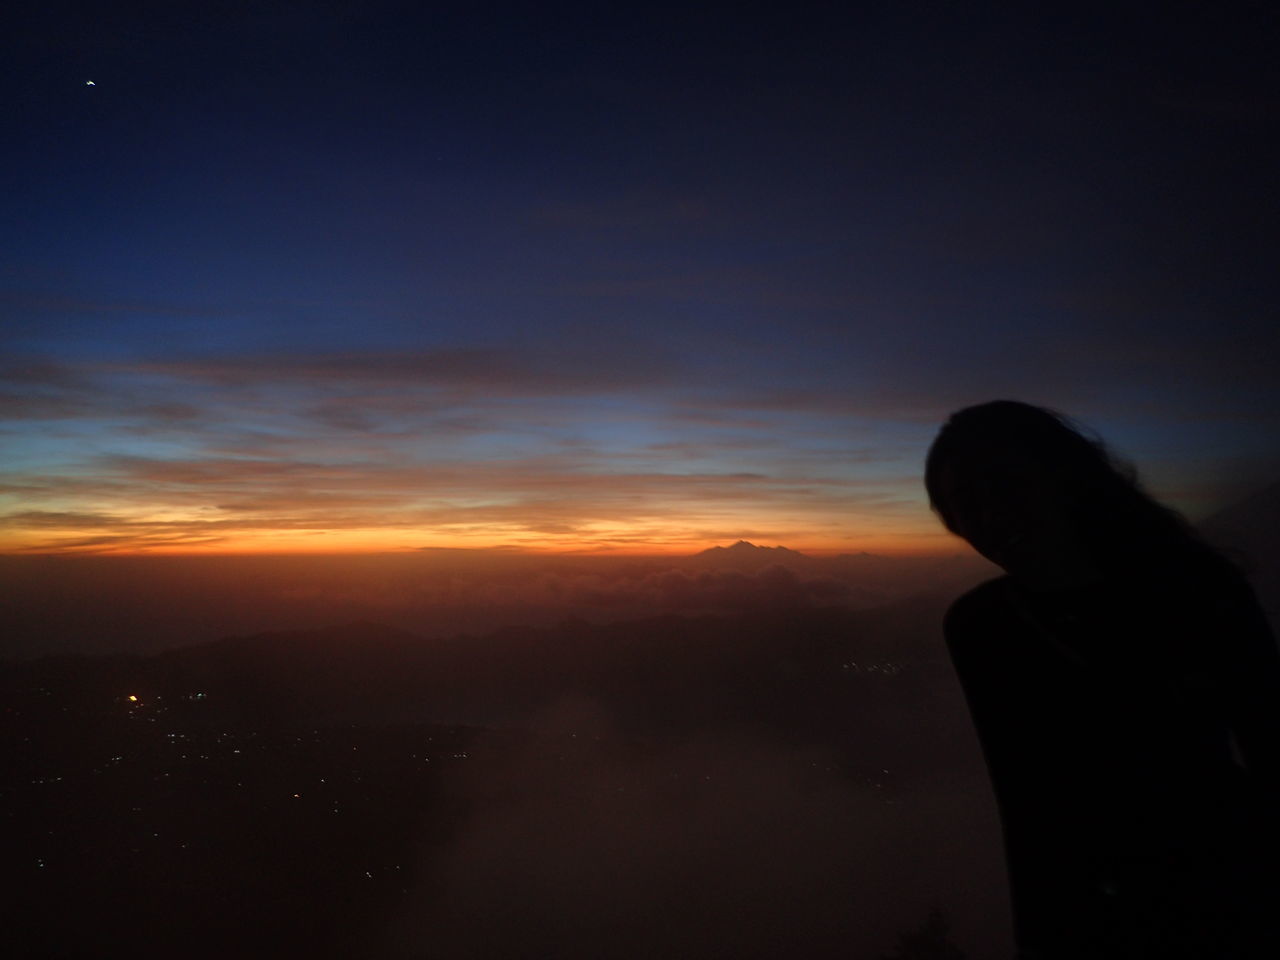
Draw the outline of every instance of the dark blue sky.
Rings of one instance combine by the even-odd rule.
[[[258,4],[52,5],[18,15],[4,43],[4,222],[0,244],[3,549],[287,549],[463,544],[575,549],[680,549],[741,535],[827,549],[939,547],[918,483],[920,457],[948,410],[1003,395],[1054,405],[1091,423],[1141,466],[1157,491],[1197,515],[1280,473],[1277,295],[1277,15],[1268,5],[1074,5],[1049,14],[1022,4],[795,5],[773,9],[271,2]]]

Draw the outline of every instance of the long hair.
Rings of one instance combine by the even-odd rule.
[[[1134,562],[1153,563],[1200,561],[1221,569],[1233,565],[1206,544],[1180,513],[1159,503],[1144,490],[1133,467],[1115,456],[1099,438],[1087,436],[1086,429],[1053,410],[1017,401],[999,400],[962,409],[952,414],[935,438],[925,461],[925,484],[932,508],[951,530],[963,505],[948,503],[939,477],[944,464],[961,473],[1014,455],[1034,463],[1053,476],[1064,497],[1063,507],[1098,569],[1115,572],[1129,568]]]

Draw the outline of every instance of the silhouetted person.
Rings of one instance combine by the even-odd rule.
[[[947,527],[1008,572],[958,598],[947,614],[944,633],[984,751],[1003,825],[1016,937],[1021,958],[1192,958],[1280,957],[1276,800],[1280,793],[1280,655],[1252,590],[1234,567],[1200,540],[1179,515],[1155,502],[1107,452],[1051,411],[1012,401],[998,401],[958,411],[944,425],[927,456],[926,483],[932,505]]]

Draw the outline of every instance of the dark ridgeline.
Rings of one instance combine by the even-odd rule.
[[[1280,931],[1274,916],[1280,844],[1280,657],[1264,612],[1241,574],[1190,530],[1179,516],[1152,501],[1106,451],[1056,414],[1024,404],[1000,400],[953,414],[930,450],[926,480],[932,502],[946,525],[1009,573],[967,592],[949,610],[944,631],[984,752],[1001,811],[1017,940],[1027,958],[1240,958],[1278,955]]]
[[[815,557],[784,549],[741,544],[680,557],[543,556],[480,550],[430,551],[383,555],[245,556],[130,556],[0,555],[0,582],[6,587],[0,617],[4,656],[19,659],[65,653],[151,653],[190,644],[279,631],[320,629],[370,620],[428,636],[485,635],[512,624],[549,627],[569,619],[630,620],[665,612],[730,614],[817,603],[862,608],[877,607],[924,591],[948,598],[992,574],[991,564],[971,554],[937,558],[889,557],[861,554]]]
[[[875,611],[801,607],[737,617],[665,617],[599,626],[582,623],[431,641],[376,625],[226,640],[146,657],[58,658],[11,664],[0,675],[5,706],[5,888],[11,891],[6,938],[20,956],[407,956],[472,957],[533,955],[641,957],[668,949],[690,956],[846,956],[849,942],[890,942],[894,927],[917,922],[929,900],[906,902],[902,921],[878,918],[883,909],[850,910],[870,883],[849,867],[868,828],[848,812],[861,802],[891,812],[895,785],[965,754],[958,699],[939,649],[912,649],[909,638],[929,638],[942,614],[937,603]],[[484,869],[493,837],[504,837],[497,867]]]

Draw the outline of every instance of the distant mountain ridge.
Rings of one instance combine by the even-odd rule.
[[[931,669],[940,654],[925,625],[940,618],[942,600],[860,611],[837,607],[754,611],[726,616],[672,614],[600,624],[571,619],[550,627],[507,627],[484,634],[431,638],[373,622],[226,638],[144,655],[56,657],[0,665],[0,697],[19,715],[48,713],[51,690],[91,723],[96,711],[115,716],[128,709],[213,730],[240,728],[265,729],[301,724],[435,723],[486,726],[522,723],[560,701],[584,698],[606,705],[621,722],[650,730],[692,728],[706,721],[738,723],[775,714],[778,722],[799,723],[817,733],[826,729],[850,689],[863,690],[891,675],[871,665],[894,663],[892,670]],[[663,708],[654,714],[655,695]]]
[[[1243,543],[1254,549],[1262,548],[1274,555],[1280,543],[1280,480],[1254,494],[1223,508],[1196,524],[1201,532],[1211,539],[1228,543]]]
[[[762,559],[780,561],[801,561],[811,559],[806,555],[783,546],[763,547],[744,540],[740,540],[727,547],[717,546],[701,551],[693,556],[700,558],[713,559],[731,559],[735,560],[746,559],[757,561]]]
[[[1224,551],[1230,559],[1240,564],[1250,577],[1261,603],[1270,616],[1274,626],[1280,634],[1280,480],[1248,497],[1227,506],[1197,524],[1197,528],[1212,545]]]
[[[995,566],[971,550],[964,549],[947,556],[925,557],[881,555],[863,551],[816,557],[782,546],[766,547],[740,540],[728,547],[716,546],[685,557],[681,565],[693,569],[757,574],[770,567],[786,567],[805,577],[834,577],[846,582],[856,590],[880,591],[914,571],[920,585],[903,593],[940,592],[953,594],[999,572]]]

